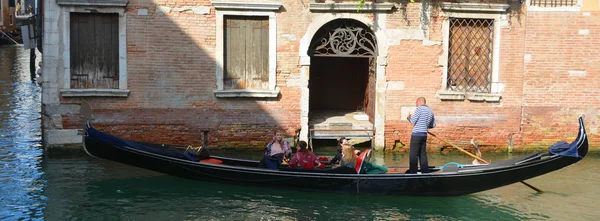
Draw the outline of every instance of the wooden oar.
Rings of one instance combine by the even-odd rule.
[[[481,158],[467,151],[448,141],[442,138],[441,138],[434,134],[430,132],[427,133],[434,137],[445,142],[446,143],[461,151],[474,158],[484,163],[488,164],[490,163]],[[543,191],[523,181],[519,181],[528,187],[540,193],[543,192]]]
[[[0,30],[0,33],[4,35],[13,42],[18,45],[19,43],[12,38],[7,34],[3,32]]]

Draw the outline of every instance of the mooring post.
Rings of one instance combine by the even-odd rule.
[[[212,122],[207,119],[204,120],[207,120],[203,122],[199,128],[199,129],[202,133],[202,148],[200,152],[200,156],[207,157],[209,156],[208,148],[209,144],[209,133],[212,129],[216,131],[218,131],[218,129],[220,125],[220,121],[216,121]]]
[[[201,130],[203,134],[203,139],[202,144],[203,148],[207,148],[208,146],[208,139],[209,129],[203,129]]]

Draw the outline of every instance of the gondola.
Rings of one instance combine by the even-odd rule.
[[[184,178],[247,185],[307,190],[375,195],[432,196],[453,196],[469,194],[496,188],[519,182],[560,169],[575,163],[584,158],[588,151],[588,141],[582,115],[579,119],[579,129],[577,138],[570,144],[562,141],[551,146],[548,152],[540,153],[536,152],[523,157],[481,165],[468,165],[450,164],[430,167],[430,173],[405,174],[404,172],[390,171],[383,174],[362,174],[362,168],[332,167],[307,169],[282,166],[277,170],[258,167],[260,161],[208,155],[198,155],[193,152],[182,151],[185,147],[175,148],[175,146],[138,142],[124,139],[96,130],[88,120],[84,127],[84,149],[89,155]],[[368,162],[371,151],[367,149],[360,157],[364,162]]]

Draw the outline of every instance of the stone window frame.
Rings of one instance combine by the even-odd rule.
[[[506,14],[509,4],[462,3],[440,3],[442,9],[444,20],[442,25],[443,33],[443,48],[444,52],[440,62],[443,66],[443,77],[441,89],[437,94],[442,101],[447,100],[460,101],[466,99],[472,101],[500,102],[503,85],[499,83],[501,28],[508,27],[508,22]],[[450,25],[449,18],[484,19],[494,19],[494,31],[492,51],[492,70],[491,89],[489,93],[464,92],[452,91],[447,91],[449,46],[449,33]]]
[[[216,69],[216,78],[217,90],[212,91],[217,98],[231,98],[242,97],[265,98],[275,98],[279,96],[279,88],[276,87],[276,67],[277,61],[276,52],[277,36],[276,13],[283,5],[279,3],[254,3],[232,2],[213,2],[216,12],[216,47],[215,51]],[[268,73],[269,77],[269,85],[267,89],[224,89],[224,41],[224,24],[225,16],[255,16],[268,17],[269,25],[269,69]]]
[[[75,1],[56,1],[60,7],[60,16],[65,17],[62,21],[62,27],[59,31],[64,39],[61,46],[64,51],[62,58],[64,67],[63,84],[59,94],[63,97],[128,97],[130,90],[127,89],[127,82],[128,78],[127,69],[127,51],[126,42],[127,38],[126,33],[126,6],[127,2],[94,3],[84,2],[76,2]],[[70,77],[71,73],[70,66],[70,17],[71,13],[114,13],[118,14],[119,24],[118,30],[119,48],[119,89],[113,89],[91,88],[89,89],[72,89],[70,86]]]

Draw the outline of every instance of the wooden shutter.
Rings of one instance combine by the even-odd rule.
[[[119,56],[118,51],[119,47],[118,30],[118,14],[76,13],[71,13],[70,33],[71,73],[71,88],[107,88],[118,89],[119,85],[119,72],[118,68],[119,60]]]
[[[268,66],[269,62],[268,58],[269,36],[268,17],[258,16],[225,16],[225,60],[224,89],[268,89],[268,82],[269,74]]]

